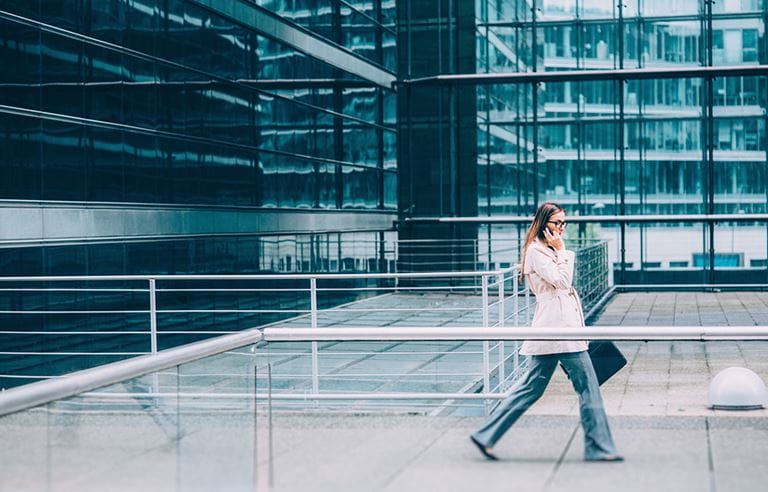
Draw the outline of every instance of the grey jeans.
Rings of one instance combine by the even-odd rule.
[[[591,360],[586,351],[578,352],[531,356],[529,371],[522,382],[515,387],[510,396],[503,400],[497,409],[479,429],[473,433],[473,437],[486,447],[491,448],[528,408],[540,398],[548,384],[559,362],[567,371],[575,390],[579,396],[581,421],[584,430],[585,442],[584,459],[596,459],[603,456],[616,453],[615,445],[610,431],[597,380]]]

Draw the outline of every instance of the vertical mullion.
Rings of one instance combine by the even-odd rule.
[[[533,149],[532,178],[533,200],[534,210],[538,207],[539,203],[538,176],[538,112],[538,82],[531,83],[532,97],[532,137]],[[537,0],[532,0],[531,5],[532,20],[531,21],[531,33],[532,71],[537,73],[538,69],[537,27]]]
[[[383,128],[384,96],[383,89],[377,87],[377,124],[380,126],[376,129],[377,145],[377,168],[379,169],[378,176],[377,190],[378,192],[378,208],[384,209],[385,207],[384,193],[385,195],[384,176],[384,132]]]
[[[617,27],[618,47],[618,56],[614,59],[618,58],[619,65],[619,69],[624,69],[624,28],[623,5],[623,0],[619,0],[618,3],[613,2],[618,11],[618,23]],[[615,60],[614,62],[614,68],[615,66]]]
[[[343,132],[343,121],[339,116],[334,116],[334,160],[339,161],[344,161]],[[332,10],[332,36],[334,41],[339,45],[343,45],[341,21],[341,5],[339,1],[331,2]],[[343,192],[343,170],[341,164],[335,164],[334,177],[336,201],[336,208],[339,209],[343,208],[344,199]],[[340,114],[343,112],[343,87],[338,83],[334,83],[333,88],[333,110]],[[338,73],[338,69],[334,70]]]
[[[765,201],[766,208],[762,209],[764,213],[768,208],[768,111],[763,110],[763,119],[764,125],[763,130],[764,136],[763,140],[765,148],[764,184],[766,196]],[[768,104],[768,101],[765,95],[768,88],[768,76],[764,76],[762,83],[763,91],[758,92],[764,94],[762,102],[763,105]],[[766,258],[768,258],[768,241],[765,242],[765,250]],[[766,263],[766,277],[763,281],[768,281],[768,260]],[[768,12],[766,12],[765,20],[765,24],[768,25]],[[765,225],[766,227],[766,234],[768,238],[768,220]],[[758,87],[760,87],[760,81],[758,78]]]
[[[384,124],[384,93],[382,88],[376,88],[377,100],[377,110],[376,121],[379,127],[376,129],[377,149],[377,166],[379,170],[377,177],[378,209],[385,209],[385,201],[384,196],[385,192],[384,177],[384,132],[382,128]],[[374,0],[374,17],[377,23],[375,30],[375,38],[376,60],[381,66],[384,66],[383,52],[383,15],[381,5],[381,0]]]
[[[480,86],[476,89],[485,93],[486,124],[485,128],[486,156],[486,170],[485,174],[486,196],[486,216],[492,215],[491,210],[491,162],[491,113],[492,95],[494,92],[494,86]],[[484,9],[485,33],[485,73],[490,73],[490,52],[491,48],[489,38],[490,32],[490,28],[489,24],[490,20],[487,1],[483,1],[482,5]],[[489,250],[490,253],[490,233],[489,231]],[[490,231],[490,226],[489,224],[488,229]]]
[[[384,67],[383,50],[383,15],[381,5],[382,0],[373,0],[374,6],[374,13],[373,17],[375,18],[377,24],[375,28],[375,38],[376,60],[380,66]]]
[[[334,159],[337,161],[343,161],[344,157],[343,129],[343,120],[338,116],[334,116]],[[334,177],[336,201],[336,208],[339,209],[343,208],[343,170],[340,163],[335,164]],[[333,89],[334,111],[341,113],[343,110],[343,104],[342,87],[335,83]]]
[[[714,214],[714,192],[715,188],[714,157],[714,89],[715,77],[706,77],[705,81],[706,103],[705,119],[706,123],[705,147],[706,151],[707,189],[707,198],[706,209],[708,214]],[[705,0],[706,56],[707,66],[713,66],[713,37],[712,6],[713,0]],[[715,222],[711,221],[708,225],[709,239],[709,262],[708,283],[714,283],[715,279]]]
[[[714,117],[713,113],[714,105],[714,77],[707,77],[705,85],[707,104],[707,109],[705,117],[707,121],[706,147],[707,179],[707,214],[714,214],[714,200],[715,180],[714,165]],[[709,221],[709,283],[714,283],[715,255],[714,233],[715,221]]]
[[[618,115],[619,119],[617,140],[618,142],[619,160],[618,164],[619,168],[619,215],[626,215],[626,194],[625,190],[626,180],[626,169],[624,145],[624,127],[625,123],[624,104],[624,79],[617,79],[616,95],[618,106]],[[626,260],[626,222],[621,222],[621,261],[622,283],[625,281]],[[642,273],[642,256],[640,268]]]

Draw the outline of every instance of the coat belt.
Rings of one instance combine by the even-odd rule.
[[[557,297],[566,297],[570,296],[577,297],[577,293],[572,286],[569,290],[563,290],[559,289],[554,292],[550,291],[546,291],[535,295],[538,297],[543,297],[542,300],[553,299]]]

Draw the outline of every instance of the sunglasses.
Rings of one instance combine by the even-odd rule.
[[[565,221],[549,221],[546,223],[550,224],[554,224],[557,228],[561,228],[565,229],[567,226],[567,222]]]

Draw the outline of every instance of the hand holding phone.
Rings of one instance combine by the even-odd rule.
[[[562,238],[559,233],[550,231],[546,226],[543,231],[546,243],[550,246],[559,251],[564,249],[564,244]]]

